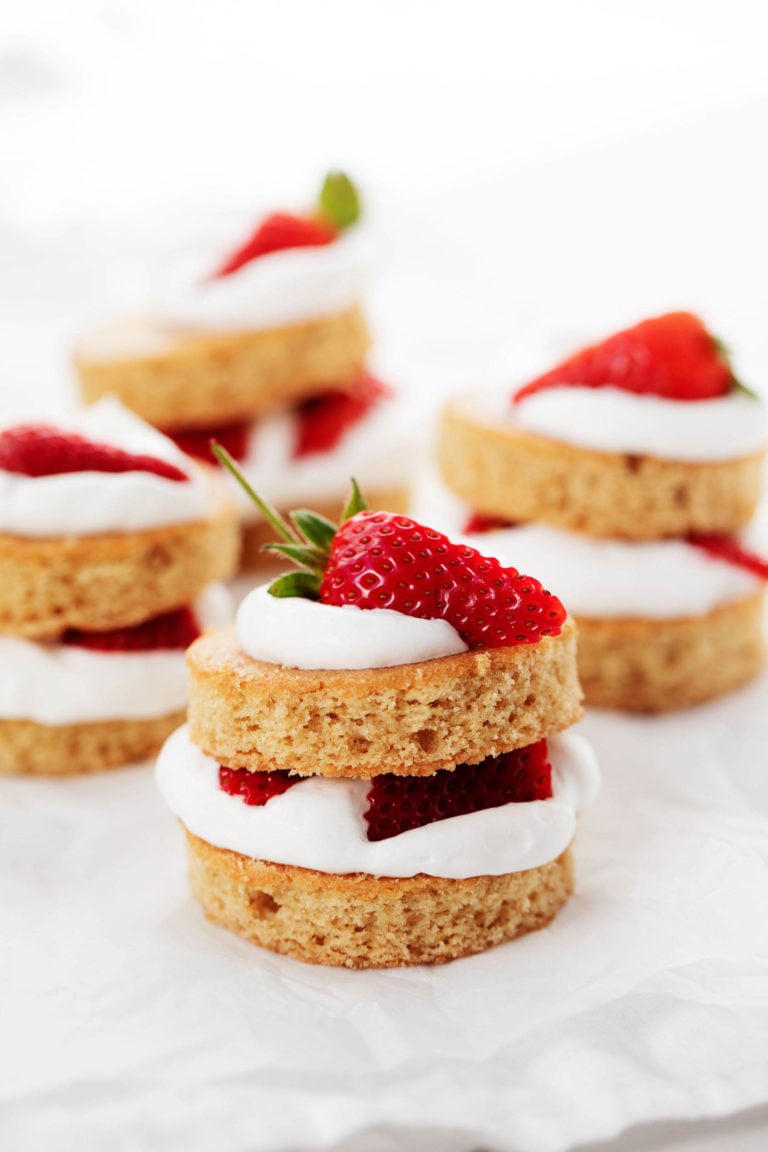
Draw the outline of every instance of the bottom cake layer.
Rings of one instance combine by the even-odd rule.
[[[406,966],[427,963],[441,963],[476,953],[549,924],[574,889],[570,847],[555,860],[523,872],[458,880],[419,875],[409,878],[376,877],[361,873],[338,875],[257,860],[207,843],[185,829],[188,843],[190,883],[208,918],[257,945],[305,962],[353,968]]]
[[[762,590],[721,607],[704,616],[670,619],[577,619],[579,676],[589,706],[638,712],[663,712],[699,704],[744,685],[759,673],[765,658],[763,610],[764,595]]]
[[[242,525],[241,568],[253,569],[263,567],[273,567],[281,561],[276,555],[261,551],[263,545],[276,542],[274,532],[264,520],[246,521]],[[389,488],[365,489],[364,495],[370,508],[398,513],[407,513],[411,496],[406,485],[395,486]],[[313,497],[311,492],[306,493],[306,504],[319,514],[337,524],[349,492],[344,491],[336,500],[319,500]],[[281,508],[281,513],[286,516],[289,510]]]
[[[127,719],[65,725],[45,725],[26,720],[0,720],[0,774],[63,776],[95,772],[154,757],[166,739],[184,720],[184,712],[177,711],[165,716],[147,719]]]

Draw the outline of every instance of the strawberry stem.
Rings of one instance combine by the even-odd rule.
[[[331,171],[326,176],[318,198],[318,208],[321,215],[339,230],[345,230],[357,222],[361,214],[361,207],[359,194],[353,182],[343,171]]]
[[[301,538],[281,516],[276,510],[255,492],[232,457],[223,446],[215,441],[211,441],[211,450],[222,465],[231,473],[254,503],[264,518],[278,535],[288,544],[300,545],[304,543]]]

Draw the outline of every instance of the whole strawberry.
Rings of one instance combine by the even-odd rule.
[[[279,577],[268,589],[275,596],[302,596],[333,605],[350,605],[363,609],[389,609],[424,619],[444,619],[453,626],[471,650],[535,643],[543,637],[559,635],[567,614],[561,602],[533,579],[468,546],[452,542],[448,537],[401,514],[368,511],[354,480],[352,496],[343,513],[340,527],[308,510],[292,512],[289,523],[255,493],[227,452],[218,445],[211,445],[216,457],[233,473],[283,542],[264,546],[294,562],[301,570]]]
[[[674,312],[646,320],[582,350],[517,391],[514,397],[515,403],[545,389],[570,385],[596,388],[610,386],[638,394],[648,394],[676,400],[700,400],[720,397],[741,386],[735,378],[724,345],[709,332],[698,317],[689,312]]]
[[[37,477],[88,471],[107,473],[121,473],[133,471],[148,472],[173,481],[183,482],[190,479],[180,468],[162,459],[143,454],[134,454],[112,445],[94,442],[76,433],[45,424],[25,424],[9,428],[0,433],[0,471]]]

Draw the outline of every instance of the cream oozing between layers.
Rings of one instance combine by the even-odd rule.
[[[273,597],[263,584],[250,592],[240,605],[236,620],[238,638],[243,651],[252,658],[289,667],[332,670],[378,668],[421,662],[467,651],[467,646],[450,623],[441,619],[421,619],[388,609],[362,609],[352,605],[335,606],[297,597]]]
[[[593,538],[539,525],[523,525],[464,537],[470,545],[498,558],[502,563],[526,572],[534,572],[545,587],[556,586],[559,598],[577,618],[633,618],[664,619],[703,615],[757,591],[763,583],[757,575],[708,553],[686,541],[674,539],[637,542]]]
[[[307,322],[342,312],[358,303],[364,291],[372,261],[371,244],[364,231],[356,228],[329,244],[278,251],[259,256],[231,274],[215,278],[210,277],[217,260],[209,257],[205,265],[197,259],[180,268],[155,305],[155,315],[175,325],[214,331],[254,331]]]
[[[88,407],[56,417],[55,426],[81,435],[99,444],[108,444],[131,453],[150,455],[177,466],[189,478],[184,481],[171,480],[148,471],[113,472],[84,471],[34,477],[0,470],[0,532],[30,538],[134,532],[203,520],[212,514],[221,498],[220,481],[185,456],[170,440],[135,416],[111,397]],[[0,429],[21,423],[18,418],[0,425]],[[23,423],[49,423],[36,418]]]
[[[251,485],[258,491],[269,491],[271,502],[280,508],[295,507],[310,501],[338,499],[340,507],[349,490],[350,478],[354,476],[365,493],[405,485],[409,475],[410,445],[403,408],[396,398],[384,397],[362,419],[345,431],[337,445],[330,450],[296,457],[294,452],[300,425],[298,415],[291,410],[263,418],[253,426],[247,455],[240,465]],[[235,497],[245,518],[250,520],[259,518],[258,510],[238,485],[234,485]]]
[[[512,404],[509,387],[496,386],[480,396],[469,397],[463,402],[470,418],[497,426],[504,422],[544,438],[599,452],[631,454],[692,463],[702,463],[735,460],[764,451],[768,442],[768,418],[764,402],[738,391],[710,400],[678,401],[652,395],[641,395],[609,386],[591,388],[574,385],[548,388]]]
[[[184,710],[188,697],[186,661],[184,650],[104,651],[53,642],[34,641],[6,635],[0,637],[0,720],[26,720],[45,725],[61,725],[132,719],[153,719]],[[225,625],[232,617],[232,600],[224,585],[213,585],[206,590],[194,607],[201,628]]]
[[[378,876],[405,877],[421,874],[453,879],[505,874],[537,867],[557,858],[571,844],[578,814],[592,803],[599,786],[599,770],[591,747],[579,736],[563,733],[549,740],[554,796],[547,800],[508,804],[442,820],[384,840],[369,842],[364,818],[370,781],[309,777],[261,806],[247,806],[239,796],[231,796],[219,788],[219,764],[191,743],[185,726],[167,740],[157,764],[157,783],[169,807],[191,833],[213,845],[256,859],[337,874],[360,872]]]

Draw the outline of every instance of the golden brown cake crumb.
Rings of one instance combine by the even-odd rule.
[[[254,419],[280,407],[286,407],[331,388],[351,387],[356,383],[370,345],[369,331],[359,306],[306,323],[259,331],[211,333],[140,321],[95,333],[75,351],[75,362],[83,398],[88,403],[111,393],[150,423],[162,428],[205,428]]]
[[[210,845],[187,831],[190,883],[208,918],[258,945],[305,962],[353,968],[386,967],[441,963],[473,954],[549,924],[571,893],[573,884],[570,848],[554,861],[523,872],[458,880],[419,875],[402,879],[369,876],[361,873],[339,875],[261,861]]]
[[[184,711],[153,719],[131,719],[62,725],[43,725],[27,720],[0,720],[0,774],[11,774],[57,776],[83,774],[121,766],[154,757],[164,741],[184,720]]]
[[[129,627],[160,614],[195,601],[210,583],[230,577],[236,567],[239,550],[239,531],[233,511],[228,508],[209,520],[123,534],[39,539],[0,535],[0,631],[31,638],[54,636],[69,627],[97,631]]]
[[[476,512],[522,522],[538,522],[594,536],[633,539],[646,539],[702,533],[733,533],[745,525],[753,515],[761,494],[763,453],[729,461],[693,463],[664,460],[646,456],[591,451],[522,431],[509,422],[492,422],[476,412],[470,400],[455,400],[446,407],[442,417],[438,448],[439,465],[444,482]]]
[[[365,778],[384,773],[424,775],[462,763],[471,763],[533,743],[578,721],[582,714],[575,656],[576,628],[569,618],[558,637],[545,637],[535,644],[475,651],[410,665],[349,671],[299,670],[254,660],[241,651],[234,629],[210,632],[192,644],[187,656],[190,673],[189,723],[191,739],[207,754],[228,766],[262,770],[286,769],[296,773]]]
[[[764,594],[761,590],[703,616],[672,619],[579,619],[579,671],[587,705],[638,712],[661,712],[695,705],[742,686],[758,674],[765,660],[763,625]]]

